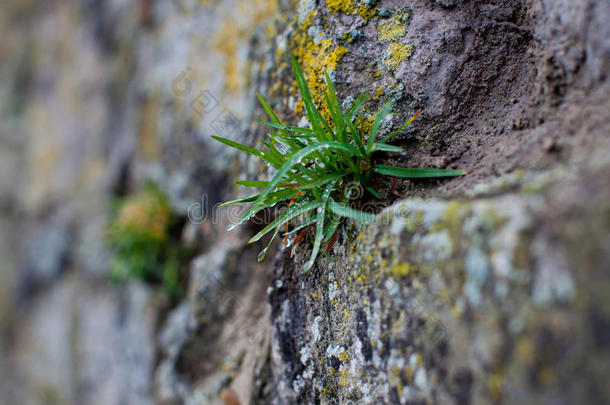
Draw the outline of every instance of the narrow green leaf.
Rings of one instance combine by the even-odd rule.
[[[390,152],[403,153],[404,149],[398,146],[392,145],[383,144],[379,143],[375,143],[374,145],[373,143],[372,151],[379,151]]]
[[[220,142],[239,150],[259,157],[263,158],[263,152],[249,146],[218,136],[212,135],[212,138]]]
[[[323,126],[329,136],[327,139],[334,140],[336,140],[335,135],[333,130],[329,124],[323,116],[319,110],[315,109],[314,111],[319,120],[319,121]]]
[[[282,130],[304,135],[313,136],[315,132],[310,128],[305,128],[286,125],[269,122],[257,119],[258,122],[265,125]],[[287,136],[290,134],[286,134],[282,136]]]
[[[303,228],[307,227],[316,222],[317,218],[316,216],[311,216],[313,217],[308,218],[305,220],[299,225],[293,229],[285,233],[284,236],[285,236],[296,233],[303,229]]]
[[[218,206],[221,208],[231,205],[241,203],[245,203],[255,201],[260,195],[261,194],[257,194],[255,195],[250,196],[243,198],[234,200],[222,203]]]
[[[324,176],[310,183],[303,184],[296,187],[300,190],[308,189],[320,187],[324,185],[330,181],[340,178],[348,174],[348,170],[344,169]]]
[[[264,98],[259,94],[257,92],[257,96],[259,101],[273,122],[277,125],[282,125],[278,118]],[[296,140],[287,139],[286,142],[281,142],[293,150],[299,149],[296,147],[302,144],[299,142],[294,141]],[[281,128],[278,128],[282,130],[281,135],[285,137],[287,135],[286,131]]]
[[[397,130],[386,136],[386,137],[380,142],[384,144],[386,143],[392,138],[400,133],[416,119],[421,112],[421,110],[419,110]]]
[[[298,191],[295,189],[290,188],[286,188],[269,194],[265,200],[266,207],[271,205],[294,196]],[[219,205],[219,209],[220,208],[239,203],[245,203],[255,201],[260,197],[260,194],[256,194],[247,197],[231,201],[226,202]]]
[[[429,168],[406,168],[383,165],[377,165],[373,170],[379,174],[407,178],[428,178],[445,177],[460,176],[464,174],[464,172],[460,170],[439,169]]]
[[[323,240],[324,242],[328,242],[332,237],[335,233],[341,221],[341,217],[334,215],[324,234],[324,238]]]
[[[313,102],[303,74],[294,56],[292,56],[291,59],[293,69],[295,76],[303,101],[308,117],[314,131],[318,137],[318,140],[323,141],[328,139],[325,136],[324,131],[318,121],[318,118],[315,112],[316,108]]]
[[[329,203],[329,208],[333,213],[342,217],[348,218],[364,223],[371,222],[375,219],[375,215],[368,213],[356,210],[346,205],[341,204],[331,200]]]
[[[363,154],[367,153],[366,152],[365,148],[362,142],[362,137],[359,130],[351,120],[350,119],[347,123],[347,124],[351,132],[352,139],[353,139],[356,145],[361,152]]]
[[[268,184],[260,195],[258,199],[242,217],[236,222],[229,226],[228,230],[231,230],[251,217],[256,212],[264,208],[264,200],[267,195],[272,192],[275,187],[281,182],[284,175],[296,165],[299,164],[302,159],[313,152],[327,148],[332,149],[344,150],[357,157],[361,157],[361,153],[356,149],[353,146],[334,141],[324,141],[306,147],[294,153],[276,173],[272,180]]]
[[[248,243],[252,243],[257,241],[266,234],[270,231],[277,226],[281,226],[292,219],[306,212],[320,207],[323,203],[316,201],[312,201],[300,206],[295,205],[287,208],[274,220],[264,228],[258,233],[250,239]]]
[[[270,106],[262,96],[258,93],[257,92],[257,97],[259,101],[265,110],[268,115],[272,120],[272,121],[277,124],[281,124],[278,118]]]
[[[241,185],[247,187],[265,187],[268,183],[268,181],[255,181],[243,180],[240,180],[236,181],[236,184]]]
[[[279,232],[281,226],[277,226],[279,227],[276,227],[275,231],[268,243],[266,247],[260,252],[257,258],[258,262],[262,262],[266,256],[267,252],[274,240],[277,236]]]
[[[354,104],[351,108],[346,117],[346,120],[351,120],[357,113],[362,106],[367,100],[369,96],[369,94],[368,93],[364,93],[357,98]]]
[[[274,162],[276,162],[275,163],[274,167],[278,167],[280,166],[285,162],[286,158],[286,154],[281,153],[273,144],[259,138],[259,142],[266,146],[270,150],[267,154],[268,158]]]
[[[376,118],[371,129],[367,142],[366,148],[368,153],[372,152],[373,145],[379,128],[382,122],[385,118],[390,112],[393,106],[393,102],[387,102],[377,114]]]
[[[341,120],[340,116],[337,115],[337,113],[334,108],[333,102],[331,101],[329,96],[327,92],[324,92],[324,96],[326,103],[331,115],[332,121],[334,125],[335,130],[337,129],[339,124]],[[339,140],[338,135],[335,131],[331,131],[331,134],[333,138],[333,140]]]
[[[334,86],[327,72],[325,72],[325,78],[328,89],[328,97],[330,102],[329,108],[334,111],[337,116],[341,116],[341,110],[336,91]]]
[[[322,241],[324,237],[323,233],[324,231],[324,222],[325,210],[326,206],[329,201],[331,192],[332,192],[337,181],[333,181],[327,185],[324,192],[322,196],[322,204],[317,208],[316,221],[316,233],[312,253],[309,260],[305,266],[304,271],[306,272],[310,270],[314,263],[316,259],[319,252]]]
[[[369,185],[368,184],[365,188],[375,197],[378,199],[380,199],[380,197],[378,193],[374,188]]]

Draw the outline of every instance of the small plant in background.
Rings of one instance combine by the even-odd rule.
[[[222,204],[226,206],[232,204],[253,202],[249,209],[236,222],[229,226],[229,230],[245,222],[262,210],[282,202],[289,202],[281,214],[249,240],[254,243],[273,230],[272,238],[259,256],[259,260],[263,259],[272,242],[282,230],[286,229],[285,235],[298,233],[293,243],[298,243],[309,231],[313,244],[312,254],[305,267],[305,272],[311,268],[324,242],[331,246],[336,239],[342,218],[348,218],[361,222],[368,222],[374,219],[373,214],[354,209],[350,204],[348,193],[343,192],[347,187],[354,184],[360,185],[373,197],[379,199],[375,178],[379,175],[395,176],[408,179],[445,177],[463,175],[462,171],[454,170],[419,168],[406,168],[377,164],[373,158],[374,152],[387,152],[404,153],[403,148],[387,144],[395,136],[402,132],[418,115],[413,116],[397,130],[389,134],[379,141],[376,140],[380,126],[393,107],[393,102],[386,103],[379,112],[368,134],[363,134],[354,123],[359,117],[359,111],[368,98],[368,94],[360,95],[349,110],[342,110],[334,87],[327,74],[325,78],[328,89],[324,96],[331,118],[328,122],[314,104],[301,69],[293,56],[292,66],[311,128],[303,128],[282,124],[267,102],[259,95],[259,99],[272,122],[258,121],[272,128],[267,140],[258,139],[264,148],[258,149],[216,136],[212,137],[227,145],[254,156],[277,170],[270,181],[239,180],[236,184],[263,189],[258,194]],[[288,230],[289,223],[299,221],[292,230]]]
[[[179,270],[179,264],[184,255],[184,249],[178,246],[177,242],[171,239],[170,230],[175,221],[166,195],[154,183],[147,183],[139,194],[116,201],[116,213],[107,230],[107,241],[113,253],[110,270],[111,278],[115,281],[123,281],[129,278],[136,278],[153,283],[162,283],[165,291],[170,297],[175,297],[180,293]]]

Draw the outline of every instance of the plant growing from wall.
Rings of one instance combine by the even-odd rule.
[[[176,218],[172,215],[170,205],[166,195],[154,183],[147,183],[139,193],[116,201],[116,212],[107,229],[107,242],[113,253],[110,268],[111,278],[115,281],[123,281],[129,278],[137,278],[152,283],[161,283],[168,296],[173,297],[179,295],[181,288],[179,278],[179,266],[181,261],[185,256],[186,250],[171,238],[170,228],[175,224]]]
[[[364,135],[355,124],[361,108],[368,98],[368,94],[360,95],[349,109],[342,110],[333,84],[327,73],[325,77],[328,90],[323,94],[332,119],[326,121],[319,110],[314,104],[301,69],[293,56],[292,65],[310,126],[305,128],[282,124],[267,102],[259,95],[259,100],[272,122],[259,121],[271,128],[267,139],[258,139],[263,148],[258,149],[217,136],[212,137],[229,146],[256,157],[276,169],[275,175],[268,181],[239,180],[236,184],[263,189],[257,193],[248,197],[228,202],[222,205],[253,202],[251,206],[236,222],[229,226],[229,231],[245,222],[262,210],[282,202],[289,202],[286,207],[275,219],[249,240],[256,242],[267,234],[273,232],[271,239],[259,256],[259,260],[263,259],[273,240],[291,223],[295,223],[295,227],[284,234],[298,233],[293,243],[297,243],[311,230],[313,245],[311,256],[305,267],[305,271],[309,270],[315,261],[323,243],[333,244],[343,217],[362,222],[374,220],[374,214],[353,209],[344,190],[347,185],[359,184],[374,198],[380,198],[374,186],[376,176],[383,175],[411,179],[456,176],[462,175],[463,171],[426,168],[407,168],[376,164],[373,155],[377,152],[404,153],[401,147],[388,144],[391,139],[400,133],[416,118],[417,113],[397,130],[377,141],[377,136],[381,125],[394,106],[392,102],[387,102],[378,113],[369,133]]]

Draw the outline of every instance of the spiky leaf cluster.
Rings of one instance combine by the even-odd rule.
[[[261,188],[260,192],[245,198],[228,202],[222,205],[253,202],[251,206],[236,222],[229,226],[230,230],[247,221],[259,212],[282,202],[290,201],[280,215],[251,238],[250,242],[257,241],[267,234],[273,232],[271,239],[259,256],[259,260],[263,259],[272,242],[289,223],[298,224],[289,233],[310,231],[313,246],[311,256],[305,267],[305,272],[311,268],[319,253],[323,243],[329,243],[337,231],[343,217],[362,222],[372,221],[375,215],[352,208],[344,191],[346,184],[358,184],[374,197],[379,199],[379,194],[373,186],[373,176],[377,174],[411,179],[416,178],[431,178],[463,175],[462,171],[425,168],[406,168],[375,164],[373,154],[378,151],[403,153],[403,148],[387,143],[395,136],[400,133],[415,119],[416,115],[403,124],[399,129],[376,141],[380,126],[392,109],[393,103],[388,101],[378,113],[369,134],[365,137],[356,124],[361,109],[368,97],[368,93],[359,96],[348,110],[342,110],[332,81],[326,73],[325,78],[328,89],[323,96],[330,114],[330,120],[326,120],[314,103],[299,65],[293,56],[292,65],[310,127],[304,128],[283,124],[265,100],[259,95],[259,100],[272,121],[259,121],[271,128],[267,139],[258,139],[264,148],[258,149],[216,136],[216,140],[260,159],[275,169],[275,174],[270,181],[256,181],[240,180],[237,184],[248,187]]]

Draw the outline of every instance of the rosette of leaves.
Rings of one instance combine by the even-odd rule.
[[[364,135],[356,124],[361,108],[368,98],[368,94],[360,95],[349,109],[343,111],[332,82],[326,73],[325,78],[328,89],[324,94],[326,105],[330,113],[330,119],[326,120],[314,103],[299,65],[293,56],[292,66],[310,126],[306,128],[283,124],[265,100],[258,94],[259,100],[272,121],[258,121],[271,128],[267,139],[259,139],[262,148],[254,148],[216,135],[212,138],[259,159],[276,169],[273,177],[267,181],[239,180],[237,184],[247,187],[260,188],[259,192],[245,198],[227,202],[223,206],[242,203],[253,203],[243,215],[227,229],[231,230],[242,224],[264,209],[283,202],[289,202],[280,214],[249,240],[255,243],[268,233],[273,232],[270,240],[259,256],[259,260],[263,259],[273,240],[291,223],[295,226],[285,234],[299,233],[296,239],[300,240],[308,231],[313,242],[312,252],[304,270],[308,271],[315,262],[323,243],[332,243],[343,218],[347,218],[360,222],[368,222],[374,219],[374,214],[354,209],[343,191],[346,185],[358,184],[374,198],[381,198],[373,186],[373,178],[378,175],[392,176],[409,179],[447,177],[463,175],[463,171],[429,168],[404,168],[375,163],[372,156],[376,152],[405,152],[401,147],[388,144],[391,139],[400,133],[416,118],[417,113],[397,130],[377,141],[377,136],[382,123],[392,109],[393,103],[388,101],[378,113],[369,133]]]

